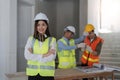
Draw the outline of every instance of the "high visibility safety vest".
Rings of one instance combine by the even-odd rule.
[[[75,50],[63,50],[59,51],[60,50],[57,51],[58,55],[58,59],[59,61],[58,68],[66,69],[73,68],[76,66],[75,52]],[[75,44],[73,39],[69,41],[69,45],[72,46],[76,45]],[[63,45],[64,43],[67,47],[68,45],[64,39],[63,38],[59,40],[62,42],[63,42]]]
[[[88,66],[92,66],[94,62],[95,63],[98,63],[99,61],[99,56],[94,55],[86,50],[85,50],[82,56],[81,61],[82,63],[88,65]],[[91,47],[94,52],[96,48],[99,43],[99,42],[103,42],[103,41],[100,37],[96,37],[96,39],[92,42],[91,43],[88,37],[86,37],[84,41],[85,43]]]
[[[42,76],[54,76],[55,70],[55,61],[54,60],[49,62],[44,62],[46,63],[42,62],[41,62],[29,60],[27,62],[28,67],[27,65],[26,71],[26,75],[33,76],[37,75],[38,73]],[[39,41],[36,39],[35,39],[33,47],[33,53],[36,54],[43,54],[47,53],[49,49],[50,43],[54,42],[56,39],[52,37],[51,41],[50,42],[50,38],[47,38],[43,43],[41,48],[39,45]]]

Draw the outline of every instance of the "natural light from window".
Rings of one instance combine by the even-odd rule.
[[[110,32],[120,32],[120,0],[101,0],[101,28],[102,32],[107,32],[105,33]]]

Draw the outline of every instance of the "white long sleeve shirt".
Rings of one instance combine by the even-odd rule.
[[[56,51],[55,53],[55,54],[51,54],[51,55],[47,57],[43,57],[43,55],[41,54],[36,54],[32,53],[27,49],[32,48],[32,39],[30,38],[28,38],[27,42],[25,47],[24,54],[26,60],[30,60],[42,62],[48,62],[54,60],[55,60],[56,57]],[[55,52],[56,50],[56,41],[52,42],[50,45],[50,49],[55,49]],[[42,43],[44,42],[39,41],[40,48],[41,46],[42,48]]]

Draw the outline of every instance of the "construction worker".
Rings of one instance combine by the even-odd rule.
[[[95,63],[98,63],[99,61],[99,57],[101,50],[102,45],[103,43],[103,39],[99,37],[94,33],[95,27],[91,24],[87,24],[85,28],[85,32],[88,32],[88,37],[87,35],[84,41],[84,42],[86,45],[85,50],[84,50],[81,58],[82,66],[92,66],[94,62]]]
[[[85,47],[80,50],[83,50],[83,52],[82,56],[80,60],[81,60],[81,66],[87,66],[92,67],[94,63],[98,63],[99,61],[99,56],[100,54],[103,41],[103,39],[99,37],[94,33],[95,27],[91,24],[87,24],[85,27],[85,32],[88,32],[88,36],[86,36],[85,40],[84,38]],[[88,78],[83,78],[83,80],[88,80]],[[94,80],[94,78],[89,78],[89,80]]]
[[[60,39],[57,41],[58,50],[57,51],[58,55],[58,59],[59,63],[58,64],[58,68],[65,69],[67,69],[76,67],[75,51],[75,49],[80,48],[83,46],[85,46],[85,44],[84,43],[78,44],[79,43],[83,41],[85,37],[86,33],[83,33],[85,34],[77,39],[73,39],[73,37],[75,34],[75,28],[72,26],[67,26],[64,30],[64,36]]]
[[[56,39],[50,35],[49,30],[49,20],[45,14],[43,13],[38,13],[35,17],[34,19],[35,23],[34,28],[34,32],[33,36],[31,36],[29,37],[25,47],[25,53],[24,51],[25,58],[27,61],[26,75],[28,75],[28,80],[54,80],[55,65],[56,49]]]

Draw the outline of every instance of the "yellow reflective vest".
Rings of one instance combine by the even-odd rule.
[[[42,76],[54,76],[55,68],[55,61],[54,60],[49,62],[41,62],[29,60],[27,62],[26,75],[33,76],[38,75],[36,74],[40,74]],[[46,54],[47,53],[49,49],[50,43],[54,42],[56,39],[52,37],[51,38],[53,39],[47,38],[43,43],[41,48],[39,45],[39,41],[36,39],[35,39],[33,47],[33,53],[36,54]]]
[[[76,63],[75,54],[75,50],[74,49],[72,50],[64,50],[58,51],[60,50],[57,51],[58,55],[59,65],[58,63],[58,68],[67,69],[76,67]],[[71,46],[74,46],[75,44],[73,39],[72,38],[69,42],[70,47]],[[62,42],[63,42],[63,45],[64,43],[67,47],[68,45],[64,39],[63,38],[59,40]]]

